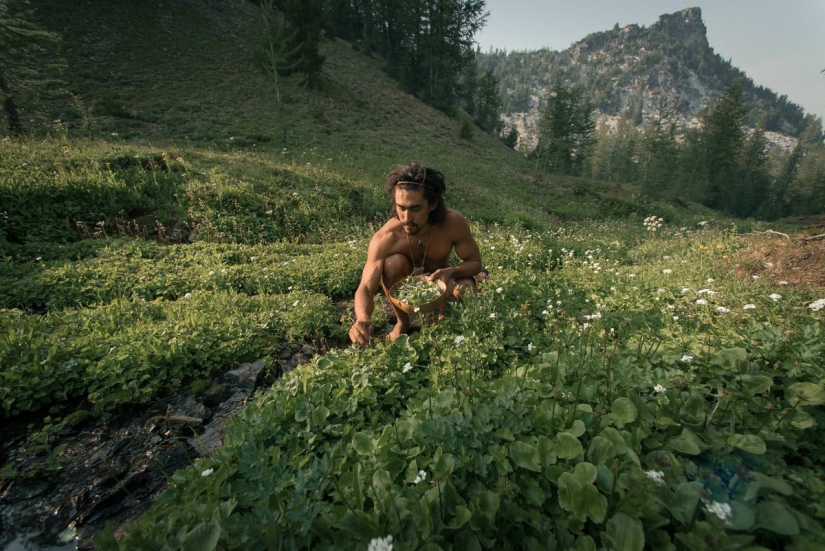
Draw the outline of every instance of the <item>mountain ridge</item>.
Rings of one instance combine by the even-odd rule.
[[[674,13],[661,15],[657,22],[648,27],[632,24],[590,34],[562,51],[541,50],[508,52],[500,51],[479,54],[479,68],[491,70],[499,81],[505,124],[516,126],[529,144],[535,133],[535,122],[545,97],[554,83],[560,80],[566,85],[580,87],[595,105],[599,118],[619,117],[623,112],[629,114],[637,125],[643,125],[646,119],[664,110],[676,116],[683,125],[694,124],[711,102],[718,100],[735,79],[742,83],[746,127],[754,127],[762,121],[777,142],[782,136],[797,137],[804,127],[806,116],[802,107],[760,85],[715,52],[710,44],[700,8],[692,7]]]

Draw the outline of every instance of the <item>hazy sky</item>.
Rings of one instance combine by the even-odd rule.
[[[808,112],[825,118],[825,58],[825,0],[549,0],[486,0],[487,9],[490,13],[485,26],[475,37],[482,49],[531,50],[547,47],[552,50],[562,50],[593,32],[609,30],[617,23],[622,27],[632,24],[648,27],[658,20],[659,15],[676,12],[688,7],[700,7],[711,47],[718,54],[746,73],[758,85],[762,85],[800,105]]]

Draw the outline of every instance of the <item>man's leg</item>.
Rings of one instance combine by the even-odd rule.
[[[413,266],[409,259],[403,254],[394,254],[387,257],[384,261],[382,279],[384,287],[384,291],[388,298],[388,301],[397,318],[397,322],[394,328],[388,335],[390,339],[394,341],[402,334],[406,334],[410,328],[410,320],[409,315],[395,306],[389,299],[389,290],[399,281],[405,278],[413,272]]]

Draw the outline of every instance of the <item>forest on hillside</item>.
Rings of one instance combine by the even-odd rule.
[[[471,140],[474,129],[497,136],[532,159],[537,170],[634,185],[647,197],[696,202],[736,217],[770,219],[825,213],[825,147],[821,120],[751,80],[708,47],[701,20],[694,22],[688,38],[663,25],[644,29],[634,25],[588,36],[565,52],[481,52],[474,49],[474,35],[484,26],[487,14],[484,0],[417,1],[377,0],[261,0],[260,31],[253,58],[259,69],[273,77],[279,99],[279,79],[293,79],[311,88],[323,88],[321,41],[343,39],[365,55],[381,59],[385,71],[406,91],[448,115],[464,120],[461,137]],[[0,73],[7,134],[14,135],[47,130],[54,120],[81,128],[90,126],[91,107],[70,90],[59,36],[36,26],[28,3],[6,1],[1,4],[0,43],[10,54]],[[532,142],[519,135],[518,113],[532,110],[537,113],[537,137]],[[699,78],[711,90],[698,108],[696,98],[685,96],[690,80]],[[766,135],[778,131],[795,137],[793,147],[778,147]],[[642,92],[655,84],[663,91],[654,107]],[[699,124],[686,124],[686,115],[694,115]],[[282,141],[287,141],[281,106]],[[613,115],[612,124],[602,115]]]

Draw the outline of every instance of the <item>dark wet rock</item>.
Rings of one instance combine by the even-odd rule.
[[[60,548],[60,539],[76,532],[79,549],[93,549],[93,535],[101,533],[106,523],[111,523],[117,535],[128,521],[136,521],[166,487],[167,476],[221,447],[228,422],[240,412],[256,388],[274,381],[270,362],[260,361],[240,364],[211,382],[206,392],[198,395],[184,393],[161,400],[149,406],[115,413],[108,419],[87,420],[81,424],[66,423],[54,429],[53,437],[46,449],[33,439],[18,434],[0,435],[0,469],[18,474],[0,478],[0,551],[13,541],[18,544],[25,534],[26,549]],[[286,362],[292,367],[308,361],[308,357],[292,348]],[[285,372],[282,361],[275,364],[276,371]],[[304,352],[313,353],[315,349],[309,348]]]

